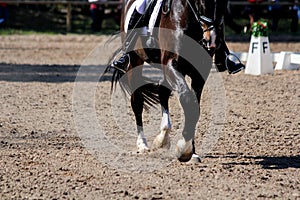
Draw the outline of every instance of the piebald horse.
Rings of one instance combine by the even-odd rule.
[[[137,143],[138,152],[141,152],[149,150],[143,128],[142,112],[146,104],[161,103],[162,117],[160,132],[153,142],[152,148],[159,148],[170,147],[170,137],[171,125],[168,100],[173,89],[178,92],[179,100],[184,112],[184,124],[181,138],[178,140],[176,148],[176,155],[179,161],[186,162],[193,158],[200,160],[195,151],[194,138],[196,125],[199,119],[200,113],[200,108],[199,104],[203,87],[210,71],[212,65],[210,53],[215,49],[216,32],[213,21],[206,17],[201,15],[203,7],[200,0],[166,0],[160,2],[161,4],[157,19],[156,25],[152,33],[154,39],[155,47],[144,47],[146,43],[142,40],[136,41],[136,46],[133,51],[128,52],[130,56],[130,62],[127,71],[114,70],[113,85],[115,80],[126,74],[126,81],[120,82],[121,86],[131,94],[131,106],[135,116],[138,134]],[[142,78],[142,66],[144,62],[159,64],[163,72],[164,78],[158,85],[146,81]],[[127,30],[125,25],[127,14],[133,8],[135,0],[128,0],[123,8],[121,24],[121,32],[128,32],[122,36],[123,41],[136,31]],[[135,89],[134,85],[138,79],[142,80],[146,83],[141,87]],[[185,81],[185,76],[189,76],[191,80],[191,90]],[[143,46],[138,47],[140,42]],[[152,10],[156,4],[153,4]]]

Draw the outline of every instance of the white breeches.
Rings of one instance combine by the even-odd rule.
[[[141,13],[139,14],[144,14],[146,9],[147,0],[136,0],[136,8],[137,12]]]

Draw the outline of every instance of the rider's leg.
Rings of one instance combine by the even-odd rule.
[[[120,60],[115,60],[112,65],[115,67],[119,68],[124,70],[127,66],[129,62],[129,57],[128,53],[133,50],[138,37],[138,32],[134,30],[140,28],[143,26],[143,21],[142,17],[145,12],[146,6],[146,0],[137,0],[136,7],[133,12],[129,21],[127,35],[126,33],[126,38],[124,44],[125,44],[124,51],[123,55],[118,59]]]
[[[221,26],[219,31],[220,39],[220,47],[216,49],[215,54],[215,64],[219,72],[222,72],[228,70],[229,73],[232,74],[236,73],[246,68],[245,67],[242,63],[236,63],[228,59],[227,57],[230,53],[230,52],[225,42],[224,31],[224,26],[223,24],[219,25]]]
[[[145,13],[146,9],[147,0],[136,0],[137,4],[136,2],[136,9],[139,13],[143,15]]]

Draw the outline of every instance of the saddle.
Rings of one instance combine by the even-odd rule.
[[[141,33],[140,31],[139,36],[141,38],[144,48],[146,54],[147,54],[148,58],[145,62],[153,62],[155,63],[160,62],[160,52],[157,40],[158,36],[158,28],[160,24],[160,17],[162,13],[164,14],[168,14],[170,10],[170,8],[168,8],[170,5],[171,0],[149,0],[147,3],[147,7],[145,13],[140,20]],[[129,20],[133,12],[133,9],[135,9],[135,5],[132,5],[127,14],[125,21],[125,32],[127,32],[128,28]]]
[[[152,63],[159,63],[160,61],[160,51],[159,46],[157,41],[158,37],[158,29],[160,21],[160,17],[163,9],[162,10],[164,0],[153,0],[148,3],[146,11],[141,20],[142,20],[142,32],[140,36],[144,49],[145,52],[148,58],[145,62]]]

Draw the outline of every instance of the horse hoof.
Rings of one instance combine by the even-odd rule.
[[[186,155],[182,155],[179,157],[177,156],[179,161],[182,162],[189,162],[191,160],[192,154],[184,154]]]
[[[193,153],[193,149],[192,140],[191,140],[187,142],[183,139],[180,139],[177,143],[176,150],[176,155],[179,161],[182,162],[188,162],[192,157]]]
[[[137,142],[137,153],[143,153],[149,151],[150,151],[148,147],[146,138],[142,137],[138,137]]]
[[[156,150],[157,149],[163,148],[168,149],[170,148],[171,143],[170,141],[169,130],[163,130],[165,131],[161,131],[161,133],[155,137],[155,138],[152,145],[152,149]]]
[[[137,153],[142,153],[140,154],[147,152],[151,151],[150,150],[148,147],[144,146],[145,147],[138,147]]]
[[[200,158],[197,154],[193,154],[192,157],[188,162],[192,164],[194,164],[201,163],[201,159]]]

